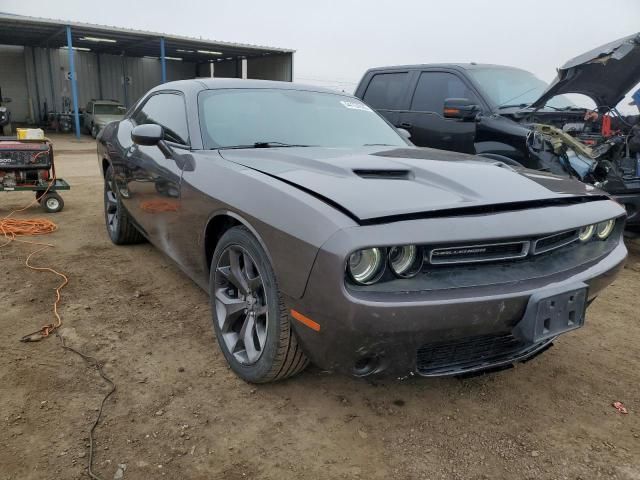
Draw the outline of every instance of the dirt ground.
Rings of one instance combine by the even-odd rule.
[[[103,224],[101,180],[92,142],[59,137],[56,141],[58,173],[72,184],[64,211],[51,217],[60,229],[45,239],[57,245],[33,262],[53,266],[70,276],[61,307],[67,343],[100,359],[118,388],[105,405],[103,422],[96,430],[95,470],[105,479],[180,479],[527,479],[640,479],[640,241],[629,240],[631,255],[622,276],[590,307],[585,328],[562,337],[550,351],[532,361],[503,372],[467,379],[359,380],[310,368],[298,377],[274,385],[254,386],[242,382],[227,368],[211,329],[207,296],[152,246],[116,247],[109,242]],[[0,250],[0,479],[86,479],[88,432],[108,385],[76,355],[63,350],[55,336],[37,343],[21,344],[18,338],[51,321],[51,304],[58,279],[50,274],[30,271],[22,264],[32,247],[13,243]],[[0,195],[0,217],[31,200],[30,193]],[[622,416],[610,404],[622,400],[630,412]],[[21,216],[40,217],[43,213],[36,205]]]

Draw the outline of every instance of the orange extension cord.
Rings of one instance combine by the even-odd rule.
[[[31,258],[45,249],[55,247],[51,244],[27,240],[22,238],[28,236],[36,236],[49,234],[57,230],[57,225],[53,222],[47,219],[38,218],[34,219],[19,219],[11,218],[14,214],[26,210],[37,202],[36,198],[24,207],[13,211],[6,216],[0,219],[0,232],[4,237],[6,241],[0,245],[0,248],[4,247],[13,242],[16,242],[38,246],[40,247],[30,253],[25,260],[25,265],[30,269],[36,271],[43,271],[52,273],[58,276],[62,279],[62,283],[55,289],[56,294],[56,298],[53,304],[53,313],[56,321],[43,326],[38,330],[21,338],[22,342],[37,341],[47,337],[61,327],[62,321],[57,309],[61,299],[61,291],[68,283],[68,277],[50,267],[41,267],[33,266],[30,262]],[[55,174],[43,194],[47,193],[55,181]]]

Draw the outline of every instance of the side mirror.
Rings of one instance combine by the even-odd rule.
[[[411,136],[411,133],[407,130],[403,128],[397,127],[396,129],[397,131],[404,139],[409,140],[410,140]]]
[[[480,107],[469,99],[463,98],[449,98],[444,101],[443,115],[445,118],[454,119],[465,121],[469,121],[474,120],[480,111]]]
[[[142,124],[142,125],[135,126],[131,132],[131,139],[136,144],[144,146],[155,146],[163,139],[164,135],[163,129],[160,125],[154,124]]]

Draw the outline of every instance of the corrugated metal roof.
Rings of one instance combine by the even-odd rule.
[[[124,53],[128,56],[159,56],[159,38],[165,38],[166,56],[182,57],[186,61],[194,61],[199,62],[221,60],[231,57],[255,57],[276,54],[292,54],[295,50],[220,41],[110,26],[26,16],[0,12],[0,44],[58,48],[66,45],[66,25],[71,26],[72,30],[74,47],[90,48],[93,52],[116,54]],[[81,39],[87,37],[93,37],[110,39],[116,42],[99,42]],[[198,52],[198,50],[221,53],[219,55]]]

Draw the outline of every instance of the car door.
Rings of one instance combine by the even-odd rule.
[[[396,127],[398,124],[400,112],[408,107],[409,89],[411,72],[407,70],[399,70],[397,71],[391,71],[377,72],[373,73],[362,96],[363,101],[380,113],[391,123]]]
[[[409,110],[399,114],[397,126],[404,128],[411,133],[411,140],[415,145],[455,151],[466,153],[475,153],[474,140],[476,125],[474,121],[464,121],[453,119],[448,119],[443,116],[444,101],[448,98],[466,98],[481,105],[475,92],[456,72],[440,70],[429,70],[420,72],[410,103]]]
[[[126,188],[120,188],[121,197],[126,208],[149,239],[177,261],[177,255],[174,249],[175,237],[180,233],[179,214],[181,206],[180,199],[180,184],[183,171],[175,159],[179,156],[189,151],[189,138],[184,97],[181,93],[166,91],[151,95],[133,114],[130,119],[132,129],[139,125],[152,123],[162,126],[164,130],[164,143],[168,148],[162,149],[158,146],[144,146],[131,143],[125,153],[125,167],[124,177]]]

